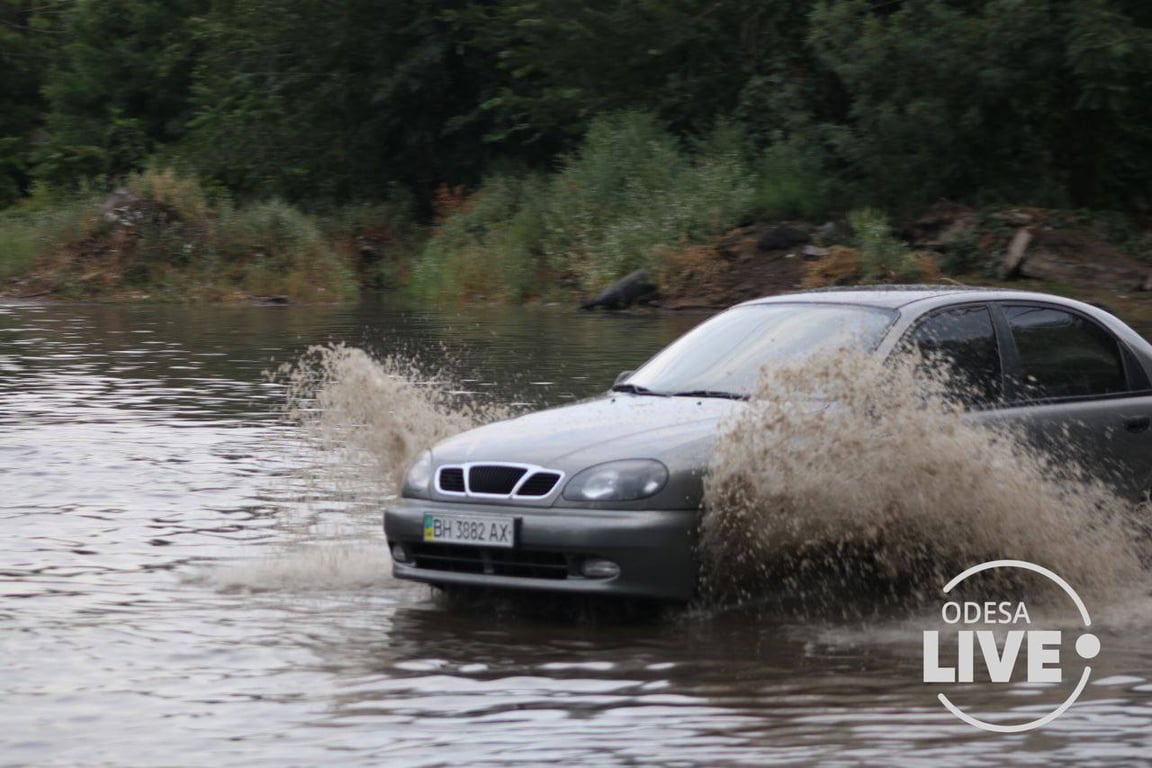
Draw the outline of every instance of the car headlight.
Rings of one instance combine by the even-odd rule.
[[[591,467],[580,472],[564,487],[563,498],[573,501],[632,501],[649,497],[660,491],[668,480],[668,469],[660,462],[648,459],[636,459],[611,462]]]
[[[408,469],[405,475],[403,484],[402,495],[407,496],[428,496],[432,474],[432,456],[430,451],[424,450],[416,459]]]

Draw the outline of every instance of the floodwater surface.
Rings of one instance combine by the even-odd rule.
[[[429,588],[392,580],[379,517],[384,487],[285,415],[286,385],[264,373],[297,360],[311,344],[343,343],[381,357],[401,352],[428,370],[444,368],[464,396],[522,407],[550,405],[594,394],[703,318],[697,315],[587,315],[555,309],[447,311],[403,308],[386,299],[353,307],[143,307],[18,304],[0,308],[0,766],[395,766],[860,765],[1131,765],[1152,761],[1152,612],[1144,605],[1108,605],[1108,618],[1094,629],[1103,646],[1081,700],[1044,730],[1008,735],[983,733],[948,714],[923,679],[920,631],[932,624],[797,615],[698,608],[652,616],[581,606],[559,613],[501,601],[447,601]],[[1053,709],[1068,687],[1015,683],[980,693],[983,713],[1024,720]]]

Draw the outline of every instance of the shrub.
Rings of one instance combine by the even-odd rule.
[[[219,266],[225,277],[242,289],[261,294],[285,294],[307,299],[338,298],[353,292],[354,286],[351,275],[327,240],[323,236],[314,219],[282,201],[273,200],[238,209],[224,209],[220,214],[218,253],[222,262]]]
[[[384,203],[349,205],[325,213],[317,218],[317,224],[324,238],[341,252],[346,262],[355,266],[360,283],[365,287],[376,289],[397,287],[407,281],[409,264],[416,258],[422,248],[426,235],[416,221],[410,195],[402,190],[394,190],[394,196]]]
[[[645,113],[628,112],[595,120],[581,150],[569,158],[552,182],[544,209],[545,253],[552,267],[574,275],[585,289],[590,289],[641,266],[658,270],[660,249],[683,241],[698,242],[737,223],[751,212],[755,184],[743,158],[743,139],[735,129],[723,123],[691,153]]]
[[[441,198],[451,202],[440,206],[439,223],[427,244],[413,273],[410,286],[415,293],[427,297],[438,296],[524,299],[537,287],[536,273],[541,269],[541,243],[545,231],[540,209],[540,199],[545,193],[545,182],[539,177],[497,176],[489,179],[476,193],[468,194],[457,191],[450,195],[442,194]]]
[[[550,178],[495,176],[470,196],[458,188],[443,186],[437,196],[438,224],[414,273],[412,288],[421,295],[474,296],[521,298],[540,291],[545,279],[566,278],[587,292],[641,266],[660,274],[666,253],[703,241],[746,219],[752,213],[755,181],[746,161],[747,142],[741,130],[723,122],[693,146],[685,146],[645,113],[625,112],[594,120],[581,150],[566,158]]]
[[[825,215],[833,208],[834,184],[816,151],[796,143],[781,143],[769,147],[762,154],[756,167],[756,187],[754,204],[758,212],[769,218],[815,218]]]
[[[185,175],[172,168],[163,168],[151,166],[146,170],[129,176],[125,185],[129,190],[142,198],[155,201],[171,209],[181,221],[200,223],[207,221],[213,214],[213,206],[209,201],[209,196],[200,180],[193,175]],[[224,201],[222,193],[217,193],[214,203],[218,205]]]
[[[913,282],[926,278],[927,271],[922,260],[893,235],[885,215],[873,209],[860,209],[849,213],[849,221],[853,229],[857,246],[860,252],[864,280],[903,282]]]

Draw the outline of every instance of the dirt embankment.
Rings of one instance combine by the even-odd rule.
[[[902,243],[921,280],[1020,288],[1054,292],[1109,306],[1144,329],[1152,328],[1152,237],[1147,233],[1102,233],[1100,223],[1058,211],[1030,208],[1010,208],[986,213],[959,206],[940,205],[893,233]],[[848,225],[835,223],[784,222],[755,224],[732,230],[708,245],[688,246],[666,255],[659,305],[667,309],[718,308],[751,298],[810,287],[883,282],[908,282],[907,278],[896,273],[868,272],[869,254],[860,249]]]
[[[989,211],[942,203],[894,230],[879,213],[869,220],[853,215],[860,232],[846,222],[790,222],[758,223],[736,228],[707,243],[668,248],[657,255],[658,306],[668,309],[716,309],[756,297],[813,287],[891,282],[954,282],[977,285],[1012,286],[1060,293],[1107,306],[1146,332],[1152,331],[1152,226],[1134,228],[1130,220],[1102,215],[1033,208],[1006,208]],[[357,287],[391,287],[405,284],[407,260],[389,228],[359,226],[337,232],[322,231],[312,219],[282,204],[266,203],[239,209],[212,210],[183,179],[155,173],[149,195],[123,189],[84,209],[81,220],[47,247],[24,273],[0,282],[0,296],[171,301],[331,301],[353,297]]]
[[[122,187],[101,200],[78,201],[27,218],[37,247],[26,267],[0,283],[0,296],[19,298],[51,298],[123,301],[253,301],[281,303],[292,301],[339,301],[355,296],[356,281],[353,269],[370,267],[379,261],[371,231],[353,239],[351,231],[338,237],[321,230],[315,219],[283,203],[272,201],[237,207],[227,204],[209,206],[198,184],[166,171],[132,178],[143,190]]]

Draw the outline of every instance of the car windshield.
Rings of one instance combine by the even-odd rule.
[[[896,315],[895,311],[855,305],[796,303],[792,304],[756,304],[737,307],[708,320],[660,352],[616,389],[643,394],[748,397],[753,391],[762,366],[780,363],[793,364],[815,353],[843,349],[873,351]]]

